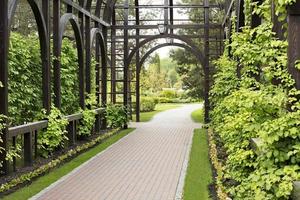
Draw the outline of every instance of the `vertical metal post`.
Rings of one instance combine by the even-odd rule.
[[[42,77],[43,83],[43,106],[49,114],[51,106],[51,76],[50,57],[50,32],[49,25],[50,21],[49,12],[49,1],[47,0],[43,0],[42,3],[42,7],[43,15],[46,25],[47,32],[47,36],[45,39],[47,40],[46,44],[47,44],[45,53],[42,57],[43,61],[43,73]]]
[[[24,134],[24,162],[25,166],[31,166],[33,161],[33,151],[32,144],[33,146],[32,136],[32,132],[29,132]]]
[[[286,19],[285,18],[284,22],[280,22],[277,15],[275,13],[276,6],[274,2],[274,0],[272,2],[272,18],[273,26],[272,31],[276,33],[276,37],[280,39],[280,40],[284,40],[285,39],[284,34],[285,30],[286,30],[283,26],[284,23],[286,23]]]
[[[252,15],[251,24],[251,28],[254,28],[260,25],[261,23],[261,17],[257,14],[252,14],[251,17]],[[262,4],[262,0],[258,0],[258,5]]]
[[[136,113],[136,122],[139,122],[140,120],[140,67],[141,69],[140,62],[140,52],[141,51],[137,50],[136,55],[136,91],[136,105],[135,109]],[[135,0],[135,4],[136,8],[135,11],[135,15],[136,25],[138,25],[140,24],[139,15],[139,10],[138,5],[139,7],[139,1],[137,0]],[[140,31],[137,27],[136,32],[136,45],[137,47],[139,43],[139,39]]]
[[[295,62],[300,59],[300,36],[299,31],[300,33],[300,0],[297,0],[295,4],[291,6],[288,7],[288,58],[288,69],[292,76],[295,80],[297,89],[300,89],[300,72],[299,70],[295,68]]]
[[[103,54],[102,59],[102,63],[101,80],[102,82],[101,87],[102,85],[101,92],[101,99],[102,107],[106,107],[107,103],[107,60],[106,55]],[[107,43],[107,27],[103,27],[102,30],[103,30],[104,44],[106,45]],[[102,129],[105,129],[107,125],[106,126],[106,121],[105,117],[102,121],[101,126]],[[105,49],[105,53],[106,52],[108,51]],[[106,48],[106,47],[107,46],[103,47],[104,48]]]
[[[80,69],[79,76],[79,84],[80,90],[79,88],[80,104],[81,108],[84,109],[85,107],[85,92],[86,88],[85,85],[86,81],[85,72],[84,66],[85,68],[85,64],[83,64],[83,69]],[[84,49],[85,45],[86,42],[84,38],[85,34],[85,26],[84,28],[85,22],[85,17],[83,13],[79,11],[78,16],[80,25],[80,29],[82,37],[82,45]],[[83,5],[84,1],[79,1],[80,4],[83,8]],[[82,52],[83,56],[83,60],[84,59],[84,52]],[[83,62],[85,61],[81,61]]]
[[[129,68],[128,57],[129,53],[128,44],[128,19],[129,9],[128,0],[125,0],[124,3],[124,41],[124,74],[123,97],[123,103],[128,112],[129,107],[128,104],[128,78]],[[126,126],[123,128],[127,128],[127,124]]]
[[[54,103],[57,108],[61,108],[61,68],[61,64],[59,56],[60,56],[59,45],[59,30],[60,10],[60,0],[53,0],[53,53],[54,57],[53,66],[53,70],[54,76],[53,74],[54,82],[54,95],[55,93]]]
[[[209,0],[204,0],[204,52],[205,56],[204,61],[204,85],[204,96],[205,118],[205,122],[208,123],[209,121],[209,111],[210,107],[209,102],[209,98],[210,80],[209,59]]]
[[[169,0],[169,4],[170,8],[169,6],[170,20],[170,25],[173,25],[174,23],[174,19],[173,4],[173,0]],[[173,34],[173,28],[170,29],[170,34]]]
[[[236,31],[239,32],[243,29],[240,29],[245,26],[245,22],[244,7],[244,0],[237,0],[236,11],[237,9],[237,20]]]
[[[0,3],[0,81],[4,87],[0,87],[0,114],[8,116],[8,51],[9,39],[8,12],[8,0],[1,0]],[[0,172],[6,174],[8,174],[9,170],[8,163],[5,158],[6,158],[6,151],[1,150],[0,155],[0,162],[2,162],[2,167],[0,168]],[[1,133],[2,131],[1,139],[2,137],[2,142],[0,142],[0,147],[6,150],[8,149],[8,130],[6,127],[4,130],[0,130]]]
[[[168,8],[169,0],[164,0],[164,25],[166,25],[167,27],[168,23],[168,17],[169,9]],[[168,33],[168,27],[166,30],[166,33]]]
[[[86,91],[89,95],[91,92],[91,53],[90,42],[91,38],[90,33],[90,18],[89,16],[85,16],[85,73],[86,87]]]
[[[116,25],[115,13],[115,9],[113,9],[112,18],[111,36],[111,99],[112,103],[116,103],[116,41],[115,43],[116,37],[116,29],[112,26]]]

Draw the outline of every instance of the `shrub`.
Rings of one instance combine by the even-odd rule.
[[[140,110],[141,112],[145,112],[154,111],[155,109],[156,104],[157,104],[155,99],[150,97],[142,97],[141,99],[141,103]]]
[[[68,139],[66,136],[67,130],[66,132],[66,127],[68,124],[68,120],[63,117],[61,111],[58,109],[52,106],[51,113],[47,116],[48,120],[48,125],[47,130],[38,134],[38,145],[40,150],[43,157],[49,157],[47,156],[53,152],[53,151],[59,147],[61,147],[64,145],[64,141]]]
[[[96,114],[94,110],[92,110],[96,108],[97,104],[96,96],[91,94],[89,95],[88,95],[85,101],[86,103],[87,109],[83,110],[82,112],[83,116],[78,127],[78,135],[81,136],[90,136],[95,123],[96,118]]]
[[[126,108],[122,105],[110,104],[108,104],[106,108],[106,115],[107,123],[110,128],[120,128],[127,124],[128,120],[127,112]]]
[[[176,91],[174,90],[169,90],[171,89],[167,90],[164,90],[160,92],[159,96],[162,97],[169,98],[170,99],[177,98],[177,96],[178,96]]]

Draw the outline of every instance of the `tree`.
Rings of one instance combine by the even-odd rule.
[[[202,66],[198,63],[198,61],[194,55],[188,51],[184,49],[176,49],[170,51],[170,57],[176,62],[177,66],[176,71],[179,75],[182,82],[182,88],[187,91],[187,93],[190,97],[197,98],[202,98],[203,96],[203,76],[204,78]]]

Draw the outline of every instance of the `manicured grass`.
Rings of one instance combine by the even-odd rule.
[[[160,112],[171,109],[176,108],[183,105],[184,104],[169,103],[166,103],[162,104],[157,104],[155,108],[155,111],[147,112],[141,112],[140,115],[140,122],[146,122],[150,121],[153,117],[155,115]],[[133,121],[136,121],[135,115],[133,115]]]
[[[207,136],[205,129],[195,129],[194,132],[192,147],[190,154],[189,164],[188,166],[187,173],[185,179],[184,191],[183,196],[184,194],[184,200],[206,200],[210,199],[208,185],[213,181],[212,175],[211,166],[210,166],[208,149]]]
[[[196,110],[192,112],[191,116],[193,120],[194,121],[200,123],[204,123],[204,112],[202,111],[204,111],[201,107],[201,109]]]
[[[102,143],[82,154],[73,159],[69,162],[56,169],[53,170],[48,174],[39,178],[33,182],[33,183],[26,187],[22,188],[11,194],[3,198],[5,200],[24,200],[29,198],[33,196],[51,184],[56,181],[63,176],[67,174],[77,167],[79,166],[91,158],[107,148],[114,143],[134,130],[133,128],[128,128],[130,129],[123,130],[119,133],[115,135],[114,135],[107,139]]]

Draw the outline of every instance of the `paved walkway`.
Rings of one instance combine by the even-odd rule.
[[[131,125],[136,127],[136,130],[113,145],[105,151],[97,155],[93,158],[58,181],[36,195],[31,199],[54,200],[171,200],[178,199],[182,191],[184,176],[192,137],[193,129],[200,126],[192,121],[190,117],[190,113],[201,106],[195,104],[193,105],[187,105],[157,114],[150,122],[144,123],[134,123]]]

